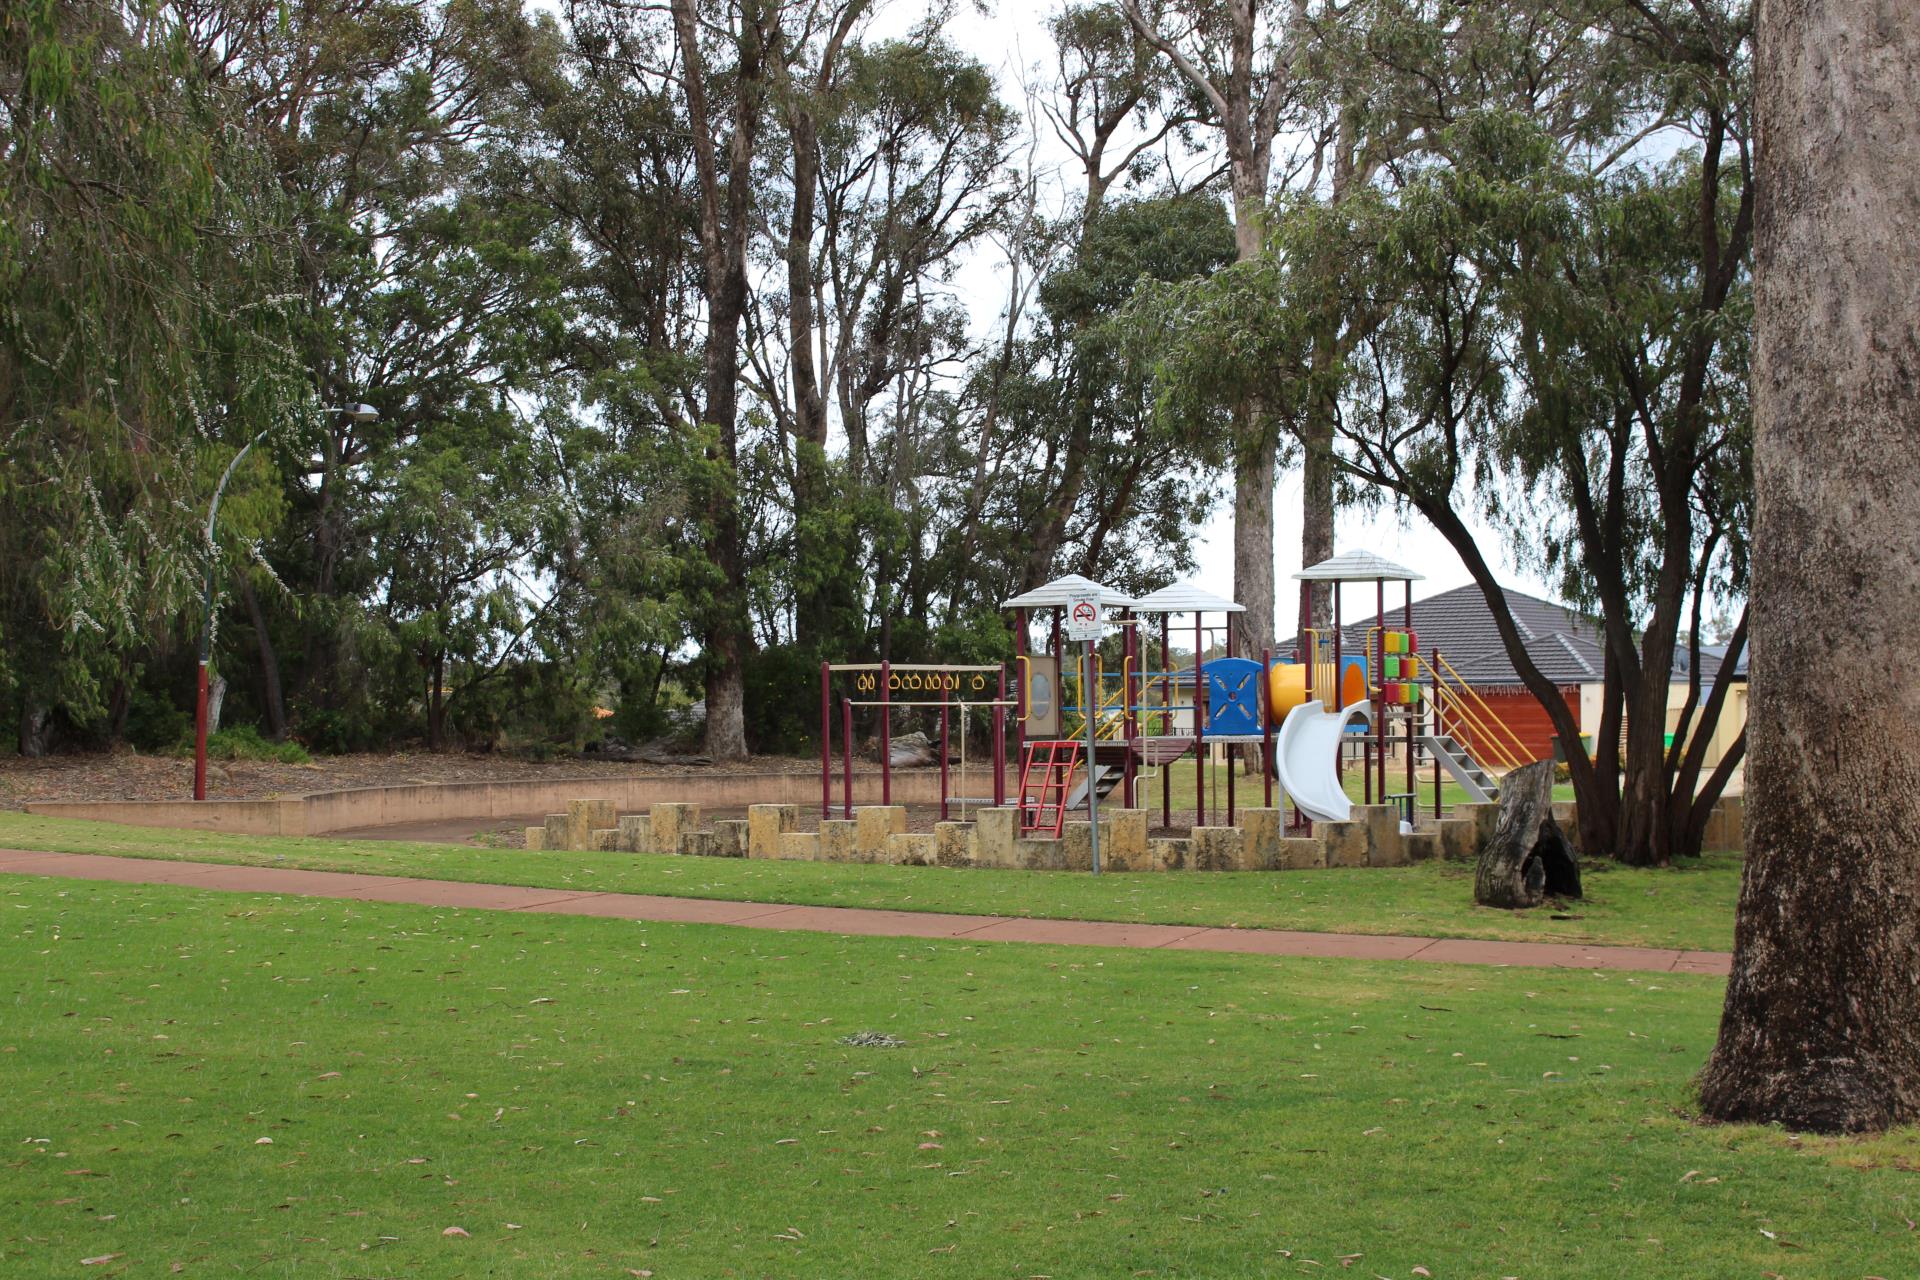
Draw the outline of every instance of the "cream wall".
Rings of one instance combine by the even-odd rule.
[[[1706,756],[1705,765],[1709,770],[1720,762],[1745,724],[1748,710],[1749,685],[1740,681],[1731,688]],[[1597,733],[1601,714],[1603,685],[1589,682],[1580,687],[1581,731],[1589,736]],[[1669,685],[1666,730],[1671,733],[1676,727],[1687,698],[1688,686],[1684,681]],[[1704,686],[1700,694],[1703,702],[1708,691]],[[1740,779],[1744,766],[1733,775]]]

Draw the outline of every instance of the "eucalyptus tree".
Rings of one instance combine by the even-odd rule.
[[[196,67],[234,101],[259,134],[297,241],[298,352],[313,398],[325,405],[367,400],[381,411],[370,423],[337,413],[306,414],[269,455],[283,479],[288,517],[265,549],[262,572],[240,582],[258,661],[261,706],[276,736],[292,721],[320,745],[346,745],[424,725],[436,746],[442,741],[444,682],[418,698],[418,670],[436,665],[383,595],[395,584],[447,568],[395,560],[426,544],[390,535],[415,512],[390,509],[406,488],[395,479],[416,463],[445,470],[449,444],[460,448],[465,478],[525,477],[488,423],[509,412],[510,397],[545,395],[559,330],[556,267],[571,249],[504,176],[525,132],[508,91],[511,68],[533,56],[539,30],[524,21],[517,1],[420,5],[381,0],[335,0],[302,8],[298,21],[283,21],[277,6],[245,0],[182,0],[177,6]],[[440,544],[490,545],[485,509],[443,509]],[[412,668],[392,683],[377,657],[399,646]],[[443,524],[459,513],[465,533]]]
[[[189,34],[176,15],[132,5],[27,3],[0,17],[0,469],[0,691],[17,712],[19,748],[34,755],[48,748],[56,721],[85,734],[121,720],[140,664],[164,652],[190,625],[209,548],[203,541],[204,495],[236,450],[265,424],[298,411],[305,398],[288,345],[290,243],[257,132],[220,85],[196,73]]]
[[[900,37],[872,41],[864,33],[865,5],[850,0],[841,7],[804,6],[776,40],[791,55],[779,96],[788,146],[767,182],[771,243],[785,288],[755,291],[749,315],[750,387],[793,452],[781,462],[791,475],[791,510],[779,513],[789,524],[795,633],[804,647],[824,650],[859,638],[868,616],[889,617],[894,582],[920,561],[903,526],[888,514],[915,504],[914,467],[928,425],[929,387],[970,345],[945,283],[969,248],[997,226],[1006,197],[1004,164],[1016,118],[998,98],[990,71],[943,38],[937,11]],[[830,464],[826,453],[830,423],[845,441],[845,456]],[[876,526],[849,519],[863,506],[881,518]]]
[[[1346,475],[1418,510],[1455,550],[1481,587],[1514,667],[1554,721],[1579,793],[1582,846],[1642,864],[1697,850],[1707,814],[1741,755],[1740,742],[1704,781],[1704,753],[1732,681],[1700,694],[1698,648],[1706,608],[1744,593],[1748,436],[1745,394],[1752,198],[1745,105],[1746,12],[1743,6],[1622,4],[1526,9],[1527,21],[1442,17],[1409,5],[1347,44],[1348,72],[1410,125],[1408,152],[1339,206],[1299,200],[1277,214],[1273,254],[1223,273],[1212,286],[1166,294],[1145,308],[1150,321],[1176,329],[1161,371],[1169,407],[1217,402],[1259,376],[1278,388],[1275,413],[1307,417],[1318,402],[1338,405],[1335,460]],[[1514,547],[1603,615],[1607,661],[1603,718],[1590,760],[1573,713],[1534,662],[1467,516],[1474,502],[1505,527]],[[1692,636],[1694,675],[1672,748],[1663,741],[1676,645],[1682,629]],[[1330,361],[1315,358],[1330,308],[1347,316],[1360,341]]]
[[[1920,574],[1911,527],[1892,514],[1912,510],[1920,485],[1912,468],[1889,464],[1920,436],[1912,373],[1920,363],[1920,324],[1911,277],[1895,267],[1920,259],[1920,168],[1910,123],[1920,105],[1920,29],[1896,0],[1766,0],[1757,41],[1757,106],[1762,129],[1756,282],[1753,698],[1747,853],[1720,1037],[1701,1081],[1703,1110],[1714,1118],[1822,1131],[1878,1130],[1920,1121],[1920,780],[1907,727],[1920,709],[1920,681],[1887,677],[1887,659],[1920,624]]]
[[[1116,0],[1119,10],[1139,35],[1172,65],[1207,106],[1226,153],[1238,260],[1245,262],[1261,256],[1267,245],[1266,211],[1275,183],[1276,146],[1283,126],[1299,106],[1297,72],[1312,37],[1309,0],[1233,0],[1224,6],[1201,0]],[[1235,597],[1247,610],[1235,618],[1244,653],[1272,643],[1275,621],[1273,497],[1281,438],[1257,388],[1236,407],[1233,558]],[[1304,514],[1303,551],[1309,564],[1332,553],[1333,519],[1331,472],[1316,474]]]

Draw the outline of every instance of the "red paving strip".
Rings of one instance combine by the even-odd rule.
[[[1020,918],[697,899],[165,860],[0,850],[0,874],[40,875],[125,883],[153,883],[240,892],[274,893],[469,909],[517,911],[856,935],[1179,950],[1262,955],[1510,966],[1672,972],[1726,976],[1732,957],[1726,953],[1623,947]]]

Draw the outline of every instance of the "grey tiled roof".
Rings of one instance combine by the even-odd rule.
[[[1508,656],[1483,593],[1474,584],[1413,601],[1413,627],[1423,653],[1437,650],[1465,681],[1476,686],[1518,685],[1522,681]],[[1605,662],[1602,629],[1599,620],[1547,600],[1508,588],[1502,590],[1529,657],[1548,680],[1562,687],[1603,680]],[[1371,613],[1343,629],[1342,646],[1358,653],[1364,648],[1368,630],[1379,624]],[[1404,624],[1401,607],[1388,605],[1385,625],[1399,630]]]

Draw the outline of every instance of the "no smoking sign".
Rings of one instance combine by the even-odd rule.
[[[1074,641],[1090,641],[1099,639],[1103,630],[1103,611],[1097,598],[1081,597],[1069,601],[1066,617],[1065,634],[1068,639]]]

